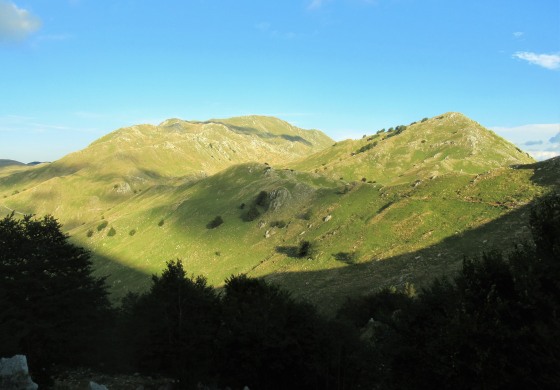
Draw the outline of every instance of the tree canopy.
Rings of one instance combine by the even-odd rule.
[[[48,363],[76,363],[84,360],[95,345],[100,323],[109,309],[109,303],[104,279],[92,276],[92,265],[88,251],[69,243],[68,236],[61,231],[61,226],[53,216],[47,216],[37,219],[29,215],[17,219],[13,213],[0,220],[0,355],[27,354],[31,367],[42,367]]]

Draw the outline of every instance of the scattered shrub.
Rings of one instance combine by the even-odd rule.
[[[216,216],[215,218],[206,225],[207,229],[213,229],[219,226],[224,222],[221,216]]]
[[[88,238],[92,237],[94,232],[92,231],[94,230],[90,229],[86,232],[88,233],[86,234]]]
[[[256,207],[253,204],[247,212],[243,214],[241,218],[246,222],[249,222],[254,220],[258,218],[261,214]]]
[[[97,227],[97,230],[100,231],[104,229],[108,226],[108,222],[106,221],[101,222]]]
[[[429,118],[424,118],[420,121],[422,122],[426,122],[428,119]]]
[[[257,196],[255,199],[254,203],[259,206],[266,208],[268,208],[270,201],[268,192],[264,191],[261,191]]]
[[[166,220],[162,219],[158,222],[158,226],[160,226],[160,227],[164,225],[165,221]]]
[[[287,225],[285,221],[281,220],[276,220],[278,221],[272,221],[270,224],[271,227],[283,228]]]
[[[355,262],[356,254],[353,252],[339,252],[333,255],[334,258],[339,261],[349,264],[351,264]]]
[[[245,207],[245,203],[241,203],[241,206],[240,204],[239,209],[243,210]]]
[[[133,229],[129,231],[129,235],[132,236],[134,236],[136,234],[136,230],[134,229]]]
[[[300,215],[300,219],[306,220],[310,220],[313,214],[312,210],[310,209],[308,209]],[[342,181],[342,178],[341,179]]]
[[[116,235],[116,229],[115,231],[114,227],[111,227],[107,234],[107,236],[111,237]]]
[[[355,153],[358,154],[358,153],[362,153],[373,148],[374,147],[378,145],[377,141],[373,141],[375,142],[369,143],[367,144],[358,149]]]
[[[309,241],[302,241],[299,246],[298,249],[297,253],[297,257],[303,258],[306,257],[311,257],[313,252],[313,246],[311,242]]]

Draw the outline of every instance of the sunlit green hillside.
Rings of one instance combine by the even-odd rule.
[[[459,113],[447,113],[430,119],[426,118],[408,125],[399,125],[387,130],[383,129],[372,135],[365,135],[361,140],[348,140],[340,142],[293,165],[295,169],[319,172],[324,175],[349,181],[358,180],[374,181],[385,185],[406,183],[434,178],[450,172],[473,174],[481,173],[491,169],[521,163],[531,163],[533,159],[513,145],[479,124]]]
[[[167,260],[182,258],[191,273],[205,275],[213,285],[220,286],[229,275],[242,273],[268,278],[289,288],[295,295],[318,304],[329,311],[348,296],[368,293],[386,285],[421,284],[457,268],[465,254],[476,254],[496,246],[507,248],[528,237],[528,205],[536,198],[558,185],[559,169],[558,159],[537,163],[503,139],[460,114],[450,113],[362,138],[335,143],[319,131],[304,131],[274,118],[253,116],[192,123],[171,118],[158,126],[136,126],[115,131],[86,148],[51,164],[10,171],[0,169],[0,203],[3,213],[12,210],[23,213],[52,214],[59,218],[77,243],[93,251],[98,274],[107,275],[116,298],[130,289],[141,290],[147,286],[150,274],[160,272]],[[304,242],[309,242],[311,251],[299,257]]]

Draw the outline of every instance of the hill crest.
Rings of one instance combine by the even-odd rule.
[[[523,240],[528,216],[522,208],[551,187],[558,186],[558,164],[537,163],[504,140],[459,113],[448,113],[353,140],[335,142],[318,132],[302,130],[274,118],[254,116],[196,122],[169,119],[158,126],[138,125],[118,130],[52,164],[18,169],[12,173],[0,170],[0,207],[6,211],[56,215],[77,243],[93,251],[99,275],[109,275],[113,291],[125,292],[127,288],[142,289],[149,274],[160,272],[167,259],[183,258],[190,272],[206,276],[211,283],[219,286],[228,275],[241,273],[269,278],[289,288],[295,295],[332,308],[348,295],[360,294],[382,286],[418,283],[460,265],[462,255],[477,252],[494,245],[508,246],[512,238]],[[316,249],[310,259],[293,257],[303,242],[311,242]],[[208,226],[218,215],[223,222],[218,226]],[[322,142],[315,142],[311,135],[317,135]]]

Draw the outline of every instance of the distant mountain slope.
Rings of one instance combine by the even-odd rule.
[[[0,171],[0,187],[6,195],[29,190],[32,201],[22,195],[19,205],[25,213],[54,213],[71,227],[79,220],[97,215],[99,211],[109,209],[136,193],[155,185],[175,186],[185,182],[195,181],[236,164],[254,161],[276,163],[292,161],[317,151],[333,143],[329,137],[318,131],[300,129],[276,118],[257,116],[250,116],[204,122],[192,122],[175,119],[166,120],[159,125],[139,125],[119,129],[97,140],[83,150],[72,153],[53,163],[40,165],[3,177]]]
[[[192,122],[170,119],[157,126],[142,125],[116,130],[87,147],[58,161],[5,174],[0,171],[0,210],[56,215],[77,244],[92,250],[99,275],[110,275],[108,280],[117,297],[129,289],[140,290],[148,286],[150,273],[159,273],[168,259],[183,258],[189,272],[205,275],[217,287],[230,275],[240,273],[267,278],[288,287],[295,295],[331,311],[349,295],[359,295],[387,285],[421,284],[457,268],[465,255],[475,255],[496,246],[506,248],[528,237],[528,205],[541,195],[560,186],[560,159],[536,162],[514,146],[461,114],[450,113],[360,139],[335,143],[319,131],[304,131],[275,118],[255,116]],[[298,248],[307,240],[313,249],[308,256],[297,257]],[[223,223],[216,227],[209,223],[219,216]]]
[[[25,164],[18,161],[6,159],[0,159],[0,169],[1,167],[12,166],[20,166],[25,165]]]
[[[436,117],[375,134],[359,140],[350,140],[344,141],[291,165],[295,169],[320,172],[333,178],[342,178],[348,181],[365,179],[385,184],[409,183],[436,177],[451,172],[471,174],[481,173],[491,169],[510,165],[532,163],[534,159],[488,129],[459,113],[447,113]]]
[[[85,155],[90,160],[95,160],[98,165],[106,161],[111,164],[106,168],[113,171],[116,165],[130,165],[140,173],[169,177],[178,177],[183,175],[201,172],[211,174],[235,164],[253,161],[276,163],[294,160],[318,151],[333,143],[331,139],[321,132],[300,129],[278,119],[260,116],[250,116],[203,122],[192,122],[175,119],[166,120],[157,126],[143,125],[120,129],[96,141],[72,158],[77,159]]]

